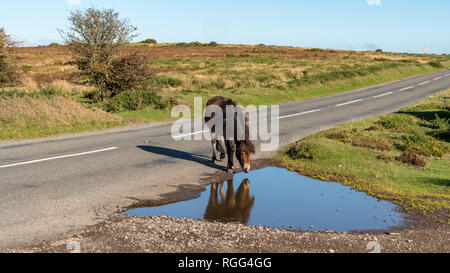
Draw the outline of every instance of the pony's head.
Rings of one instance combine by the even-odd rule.
[[[255,147],[251,141],[249,140],[243,140],[241,141],[237,141],[236,150],[236,157],[238,160],[244,172],[247,173],[249,172],[251,164],[250,163],[250,156],[255,153]]]

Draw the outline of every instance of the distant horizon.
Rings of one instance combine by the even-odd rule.
[[[13,1],[1,0],[6,8],[0,10],[1,26],[16,40],[23,41],[23,46],[47,45],[54,42],[62,44],[62,40],[57,31],[58,28],[67,29],[70,11],[92,7],[99,8],[112,8],[118,12],[122,18],[129,18],[131,24],[137,27],[139,35],[134,42],[151,38],[155,39],[160,43],[170,43],[200,41],[204,43],[215,41],[221,44],[252,45],[262,44],[308,48],[325,48],[338,50],[373,51],[379,48],[386,52],[423,54],[425,46],[429,49],[428,54],[450,54],[450,36],[446,35],[450,26],[450,17],[447,13],[450,8],[450,1],[438,0],[423,1],[415,0],[411,1],[403,0],[392,1],[384,0],[356,0],[338,1],[332,0],[306,1],[280,0],[276,2],[265,0],[214,2],[203,0],[184,1],[178,0],[157,1],[153,0],[135,0],[131,1],[107,0],[47,0],[33,1],[29,0]]]
[[[287,45],[265,44],[262,43],[258,44],[242,44],[222,43],[218,43],[218,45],[244,46],[255,46],[262,45],[266,46],[283,47],[289,47],[293,48],[306,49],[317,48],[323,50],[351,51],[358,52],[375,52],[375,50],[359,50],[343,49],[324,47],[317,47],[295,46]],[[411,52],[404,52],[386,51],[382,49],[383,53],[404,54],[415,54],[438,55],[448,55],[448,53],[431,53],[417,52],[419,53]],[[53,42],[49,44],[31,45],[25,45],[21,46],[19,45],[16,47],[23,48],[27,48],[44,47],[51,46],[52,43],[58,44],[58,46],[67,46],[63,43]],[[179,43],[185,43],[198,42],[206,44],[210,42],[216,42],[214,41],[207,41],[203,42],[199,41],[188,41],[166,42],[158,42],[157,40],[157,45],[161,45],[168,44],[173,45]],[[130,44],[137,44],[142,41],[134,41]]]

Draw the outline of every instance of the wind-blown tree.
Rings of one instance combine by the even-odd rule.
[[[75,63],[81,72],[88,77],[89,83],[93,85],[99,89],[102,100],[109,98],[123,91],[135,88],[152,74],[148,66],[148,60],[145,56],[134,53],[125,53],[125,46],[133,40],[137,35],[135,34],[136,28],[129,23],[129,19],[120,19],[118,13],[112,9],[101,9],[89,8],[85,10],[79,10],[71,12],[69,17],[70,27],[68,31],[59,30],[64,41],[71,51],[73,55]]]
[[[18,68],[16,63],[16,59],[14,53],[14,47],[17,46],[17,42],[15,42],[11,39],[10,35],[7,35],[4,28],[0,28],[0,87],[4,87],[18,83],[20,76],[20,72]]]

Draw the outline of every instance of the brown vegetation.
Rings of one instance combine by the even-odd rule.
[[[422,167],[422,168],[426,166],[426,158],[412,150],[409,149],[405,151],[398,157],[396,157],[396,160],[398,160],[404,163],[413,165],[418,167]]]
[[[385,138],[380,137],[366,136],[361,133],[363,132],[356,129],[352,129],[350,130],[335,130],[328,134],[328,138],[340,140],[341,142],[352,145],[358,147],[362,147],[377,150],[384,151],[388,151],[393,150],[394,146],[392,142]]]

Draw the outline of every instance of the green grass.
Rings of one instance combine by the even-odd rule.
[[[116,115],[123,118],[127,120],[140,122],[143,123],[164,122],[172,121],[173,120],[170,115],[170,114],[171,113],[166,110],[150,109],[145,109],[141,110],[133,111],[129,111],[118,113],[116,113]]]
[[[324,96],[352,90],[420,74],[433,72],[445,65],[449,64],[450,56],[445,55],[405,54],[401,53],[340,51],[327,49],[297,49],[293,48],[261,45],[257,46],[231,46],[229,52],[226,51],[227,45],[217,45],[221,50],[219,56],[209,57],[193,57],[183,52],[183,47],[190,47],[197,48],[195,54],[202,55],[202,48],[209,45],[194,42],[177,44],[157,45],[162,48],[168,47],[180,49],[176,57],[169,58],[158,57],[152,58],[150,62],[151,67],[160,72],[152,79],[148,79],[148,91],[156,92],[171,104],[166,108],[169,113],[172,106],[178,104],[189,105],[192,109],[194,97],[202,97],[204,103],[211,97],[219,95],[231,98],[243,105],[272,105]],[[110,112],[123,112],[139,121],[150,120],[160,121],[167,120],[165,115],[158,115],[150,119],[146,116],[151,109],[158,109],[157,105],[149,105],[145,108],[134,109],[135,113],[131,114],[132,109],[113,110],[104,108],[105,104],[101,103],[95,105]]]
[[[450,105],[446,100],[450,95],[450,89],[413,105],[402,109],[395,113],[368,119],[344,125],[312,135],[282,149],[278,158],[288,169],[297,171],[301,174],[327,181],[337,181],[374,196],[392,201],[425,214],[440,209],[450,209],[450,159],[448,153],[450,149],[449,139]],[[407,150],[411,151],[418,156],[426,160],[426,167],[419,167],[400,161],[399,157]],[[382,145],[378,146],[363,140],[373,140],[374,138],[383,139]],[[418,136],[412,144],[406,140],[412,136]],[[391,146],[382,146],[389,142]]]
[[[0,109],[0,117],[5,116],[0,122],[3,138],[25,138],[86,130],[107,128],[126,125],[125,119],[131,123],[139,122],[148,123],[174,120],[170,117],[171,108],[175,105],[182,104],[192,107],[194,97],[202,97],[204,105],[209,98],[219,95],[231,98],[243,105],[272,105],[324,96],[352,90],[419,74],[433,72],[440,68],[450,66],[450,55],[445,55],[342,51],[326,49],[306,49],[263,45],[251,46],[221,45],[215,43],[203,44],[194,42],[177,44],[153,44],[147,48],[141,43],[136,45],[144,54],[147,50],[152,51],[150,66],[158,72],[156,76],[147,80],[138,90],[129,90],[107,101],[100,100],[98,91],[82,85],[85,79],[63,80],[69,78],[69,74],[77,69],[60,61],[66,53],[54,51],[62,47],[54,47],[50,52],[24,52],[23,59],[32,58],[22,66],[29,82],[18,91],[12,90],[0,90],[0,97],[5,104],[5,109]],[[78,108],[72,113],[59,113],[55,102],[62,103],[61,98],[72,100],[74,104],[85,108]],[[40,90],[30,91],[43,83],[36,84],[36,79],[55,80],[60,78],[57,83],[62,89],[50,87]],[[100,118],[104,123],[95,124],[96,115],[105,111],[111,113]],[[48,114],[47,107],[55,112],[55,118]],[[42,59],[51,58],[45,62],[50,65],[41,65]],[[30,124],[29,128],[20,133],[25,124]],[[83,113],[83,119],[77,119],[77,113]],[[27,109],[26,103],[34,105],[29,107],[34,109]],[[440,135],[446,130],[442,127]],[[110,118],[116,118],[111,124]]]
[[[56,88],[49,87],[27,93],[19,91],[0,91],[0,140],[13,140],[34,138],[89,131],[102,130],[115,127],[120,127],[126,125],[126,121],[122,118],[107,113],[96,108],[88,109],[79,103],[74,101],[63,94]]]
[[[204,105],[210,97],[219,95],[231,98],[245,106],[250,105],[271,105],[303,100],[340,93],[387,82],[423,73],[427,73],[435,71],[430,66],[424,66],[409,65],[393,69],[384,70],[363,76],[356,76],[352,78],[333,80],[323,83],[316,83],[300,85],[292,87],[269,87],[265,88],[259,87],[220,89],[209,86],[202,89],[197,88],[189,89],[180,88],[175,91],[161,92],[162,96],[176,102],[176,104],[182,104],[190,106],[192,110],[194,97],[202,97]],[[167,121],[170,116],[170,107],[167,109],[168,115],[158,115],[149,119],[147,116],[148,111],[137,110],[134,114],[126,112],[129,117],[140,121]],[[157,118],[162,117],[162,119]]]

